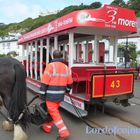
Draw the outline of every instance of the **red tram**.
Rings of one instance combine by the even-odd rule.
[[[82,116],[86,116],[88,114],[87,107],[88,105],[93,104],[109,102],[119,103],[124,106],[128,106],[128,99],[133,98],[133,91],[134,77],[133,75],[134,69],[130,68],[124,69],[117,69],[117,40],[123,36],[126,36],[132,33],[136,32],[137,26],[136,17],[134,11],[124,8],[114,6],[110,5],[104,5],[102,8],[94,10],[81,10],[73,12],[57,19],[40,27],[33,30],[25,34],[20,37],[18,43],[23,45],[23,63],[25,66],[27,73],[27,84],[30,89],[39,94],[40,81],[43,71],[45,67],[52,55],[53,49],[58,49],[62,51],[63,55],[67,65],[72,68],[72,74],[74,82],[72,91],[71,91],[70,95],[76,107],[78,107],[80,112]],[[65,94],[65,99],[61,106],[70,112],[77,115],[71,106],[71,100],[69,96]]]

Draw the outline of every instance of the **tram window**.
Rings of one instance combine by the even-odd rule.
[[[100,56],[100,58],[99,62],[101,63],[105,62],[103,60],[103,56]]]
[[[99,58],[99,63],[113,63],[114,61],[114,49],[115,47],[114,46],[115,42],[114,44],[114,39],[109,37],[101,37],[104,39],[100,39],[99,42],[99,49],[98,56],[99,54],[98,60]]]
[[[63,51],[64,50],[64,46],[60,46],[60,51]]]

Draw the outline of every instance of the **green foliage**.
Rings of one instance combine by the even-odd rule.
[[[17,55],[18,54],[14,51],[12,51],[8,53],[7,56],[12,57],[16,57]]]
[[[134,51],[129,54],[129,58],[133,60],[134,61],[136,61],[137,55],[136,51]]]
[[[127,6],[124,0],[115,0],[111,2],[111,4],[116,6],[127,7]]]
[[[136,15],[138,16],[136,17],[140,17],[140,11],[138,11]]]
[[[95,2],[89,5],[91,6],[88,6],[92,9],[100,8],[102,5],[100,2]]]
[[[0,57],[6,57],[8,55],[2,54],[0,54]]]
[[[136,44],[132,42],[129,42],[128,45],[129,50],[135,51],[136,49]],[[125,50],[126,46],[126,42],[121,42],[123,43],[118,44],[118,48],[121,48]]]
[[[136,51],[136,44],[132,43],[134,42],[129,42],[128,45],[128,50],[126,50],[126,43],[124,42],[119,44],[118,43],[118,47],[119,51],[122,51],[125,56],[126,51],[128,51],[129,55],[128,54],[129,58],[130,59],[132,60],[132,63],[134,61],[135,63],[138,53]]]
[[[65,8],[56,14],[57,17],[60,17],[65,15],[71,12],[84,9],[88,9],[89,7],[85,5],[81,4],[80,6],[74,5],[76,6],[69,6]]]
[[[56,15],[54,14],[46,16],[40,16],[37,18],[36,19],[28,18],[21,22],[17,23],[13,23],[6,25],[0,26],[0,36],[2,37],[8,35],[9,32],[18,32],[22,33],[22,34],[32,30],[40,26],[53,20],[56,18]]]
[[[130,8],[136,11],[137,14],[140,10],[140,0],[128,0],[128,3],[127,1],[128,8]]]
[[[138,52],[137,50],[137,54],[140,55],[140,49]]]
[[[69,6],[65,8],[59,12],[58,12],[56,16],[59,17],[60,17],[74,11],[86,9],[94,9],[99,8],[103,5],[99,2],[95,2],[89,5],[83,5],[83,3],[80,4],[82,5],[77,6],[79,5]]]
[[[126,49],[125,48],[126,45],[124,43],[120,43],[119,45],[118,43],[118,48],[122,49]]]

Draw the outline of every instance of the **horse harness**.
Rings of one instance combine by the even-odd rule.
[[[0,114],[8,121],[13,123],[14,124],[18,124],[18,123],[22,118],[25,112],[29,110],[29,106],[35,99],[39,98],[39,95],[36,95],[36,96],[32,98],[29,102],[29,103],[26,104],[23,110],[20,114],[18,118],[14,123],[13,120],[6,116],[1,110],[0,108]]]

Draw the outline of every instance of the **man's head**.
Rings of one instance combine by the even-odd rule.
[[[53,55],[54,60],[56,58],[62,58],[62,53],[58,50],[54,50]]]

